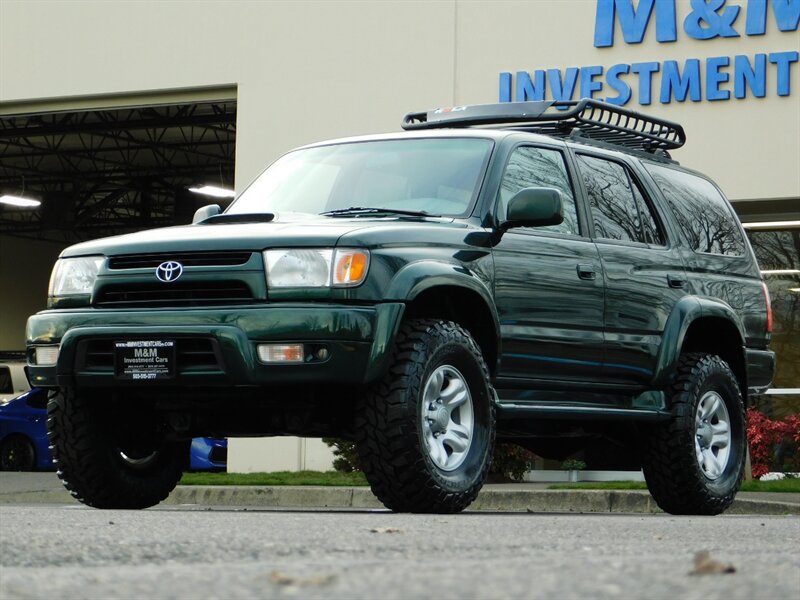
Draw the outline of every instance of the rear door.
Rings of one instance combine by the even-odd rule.
[[[639,386],[647,385],[653,378],[663,331],[668,317],[677,301],[686,294],[686,280],[680,250],[670,244],[662,216],[657,212],[632,163],[616,155],[581,150],[576,152],[578,168],[591,213],[594,239],[599,252],[605,284],[604,322],[605,360],[602,379],[607,383]]]

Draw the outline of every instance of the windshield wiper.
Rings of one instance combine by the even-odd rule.
[[[371,215],[381,214],[398,215],[425,217],[436,217],[441,216],[422,211],[416,211],[388,208],[362,207],[348,207],[350,208],[339,209],[318,213],[324,216],[348,216]]]
[[[235,223],[246,223],[269,222],[275,220],[275,214],[269,213],[252,213],[232,214],[224,213],[213,216],[201,221],[202,224]]]

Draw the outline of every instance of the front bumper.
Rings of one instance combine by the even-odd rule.
[[[404,307],[403,303],[389,303],[366,306],[281,303],[272,305],[219,308],[132,310],[81,309],[44,311],[29,318],[27,328],[28,361],[31,384],[41,387],[192,386],[253,386],[326,383],[364,384],[376,380],[384,371]],[[114,341],[172,339],[177,343],[176,373],[173,379],[152,381],[126,381],[115,378],[113,347]],[[257,343],[308,343],[326,348],[329,354],[325,360],[296,364],[264,364],[259,361],[256,350]],[[60,344],[57,365],[33,365],[35,346]]]

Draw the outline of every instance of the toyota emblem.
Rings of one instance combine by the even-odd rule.
[[[155,274],[157,279],[162,282],[167,283],[177,280],[181,275],[183,271],[183,267],[181,263],[173,261],[162,262],[156,269]]]

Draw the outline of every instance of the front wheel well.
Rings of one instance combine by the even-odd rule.
[[[498,354],[498,341],[495,320],[489,307],[485,301],[477,292],[458,286],[438,286],[424,291],[407,304],[405,315],[406,319],[418,319],[429,318],[453,321],[465,328],[473,338],[480,348],[490,374],[494,375]]]
[[[747,379],[743,340],[736,326],[727,319],[714,317],[700,318],[693,322],[686,333],[681,350],[681,354],[694,353],[701,353],[717,355],[727,363],[735,375],[743,398],[747,398]]]

